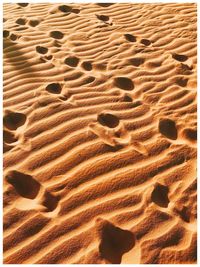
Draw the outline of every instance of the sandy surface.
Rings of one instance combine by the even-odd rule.
[[[4,4],[4,11],[4,263],[162,263],[196,263],[196,137],[197,133],[196,112],[196,4],[73,4],[69,5],[57,4]]]

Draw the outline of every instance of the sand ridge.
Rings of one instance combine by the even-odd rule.
[[[4,113],[3,117],[4,157],[4,264],[28,264],[39,263],[43,264],[84,263],[90,264],[119,263],[196,263],[197,230],[196,225],[196,145],[197,133],[196,72],[197,64],[196,21],[196,3],[180,4],[110,4],[106,3],[76,4],[24,4],[4,4],[4,75]]]

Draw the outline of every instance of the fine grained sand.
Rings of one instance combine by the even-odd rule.
[[[4,186],[4,263],[165,263],[196,263],[196,137],[197,133],[196,112],[196,4],[46,4],[4,4]]]

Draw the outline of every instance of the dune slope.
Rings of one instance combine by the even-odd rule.
[[[196,98],[197,45],[196,40],[196,5],[192,3],[182,4],[51,4],[8,4],[4,5],[4,90],[3,94],[4,112],[3,118],[4,140],[4,263],[22,264],[105,263],[196,263],[196,141],[197,137]]]

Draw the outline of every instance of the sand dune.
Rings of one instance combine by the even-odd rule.
[[[196,98],[196,70],[197,66],[196,47],[196,5],[192,3],[182,4],[94,4],[4,4],[4,115],[3,119],[4,131],[4,263],[25,264],[104,263],[196,263],[196,141],[197,137]]]

